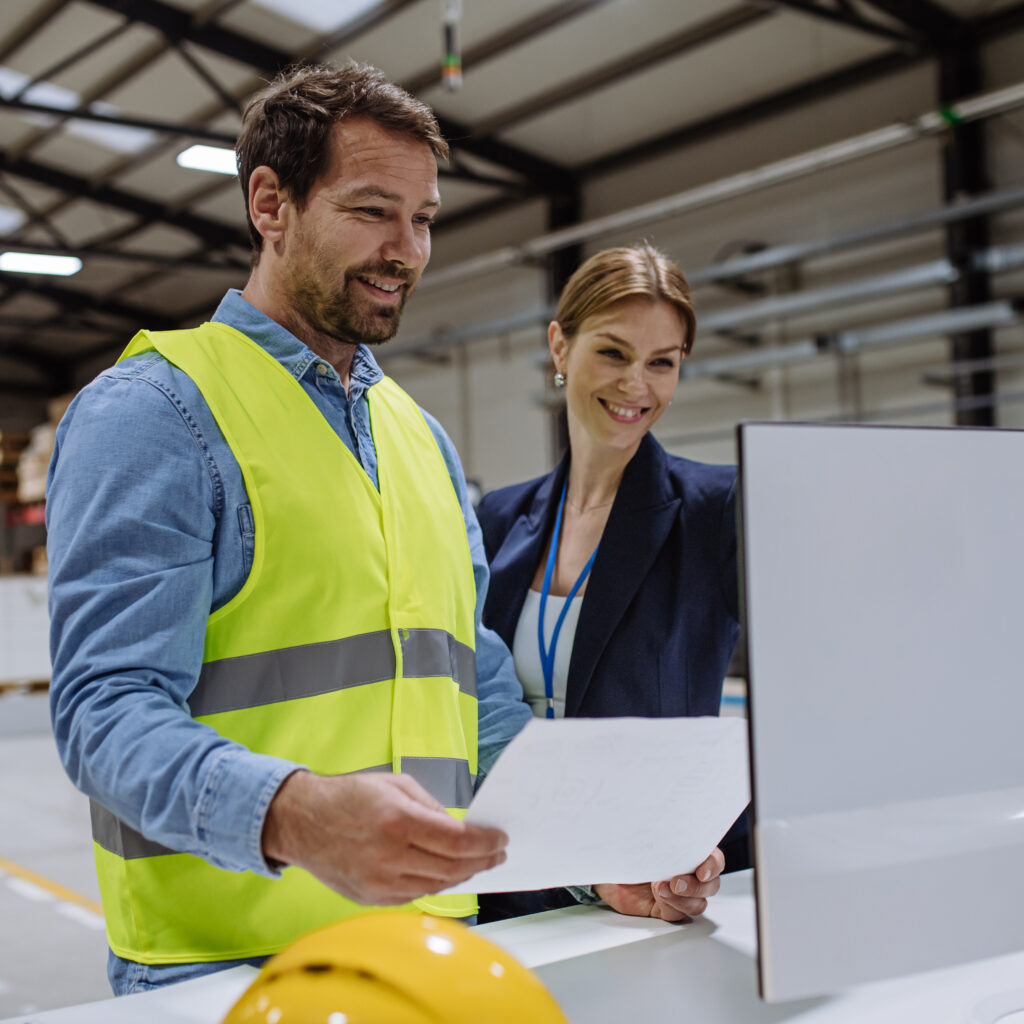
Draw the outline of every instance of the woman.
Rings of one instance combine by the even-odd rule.
[[[681,270],[656,249],[643,245],[605,250],[588,259],[567,282],[548,334],[557,387],[565,391],[570,448],[549,475],[489,493],[477,508],[492,572],[484,619],[510,645],[526,697],[537,715],[591,717],[717,715],[722,683],[739,630],[736,586],[734,468],[697,463],[667,454],[648,433],[672,401],[682,360],[691,350],[696,326],[687,283]],[[551,890],[481,896],[481,922],[590,900],[591,892],[623,913],[679,918],[702,910],[705,897],[716,890],[722,855],[717,851],[693,875],[639,886],[598,885],[592,890]],[[730,868],[746,866],[746,842],[740,826],[722,843]]]

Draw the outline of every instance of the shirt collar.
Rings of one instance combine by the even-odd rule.
[[[213,321],[227,324],[244,334],[274,357],[299,380],[312,365],[323,360],[289,331],[243,298],[240,289],[230,289],[224,296],[212,317]],[[367,346],[361,344],[356,347],[350,371],[350,388],[365,389],[382,379],[383,373]]]

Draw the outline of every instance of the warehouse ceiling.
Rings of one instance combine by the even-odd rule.
[[[580,189],[588,180],[659,153],[670,152],[841,91],[855,89],[943,52],[973,46],[1024,25],[1024,3],[1007,0],[768,0],[464,0],[459,32],[464,81],[456,92],[442,85],[442,3],[432,0],[2,0],[0,15],[0,249],[78,257],[80,272],[65,278],[0,271],[0,396],[43,397],[68,390],[77,365],[116,353],[136,328],[185,326],[209,315],[225,288],[244,284],[249,256],[242,198],[234,176],[179,166],[177,155],[195,144],[231,147],[246,99],[281,68],[297,61],[368,60],[435,108],[453,152],[442,173],[444,212],[435,229],[435,262],[443,263],[445,231],[538,197],[547,199],[552,228],[578,220]]]

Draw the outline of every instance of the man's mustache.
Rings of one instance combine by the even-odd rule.
[[[415,278],[415,272],[409,268],[390,266],[386,264],[374,264],[350,269],[346,276],[376,277],[387,280],[398,280],[406,284],[412,283]]]

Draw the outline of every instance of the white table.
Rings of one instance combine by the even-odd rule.
[[[703,919],[684,926],[621,917],[601,908],[576,907],[483,926],[479,930],[536,970],[574,1024],[609,1024],[690,1021],[706,1024],[992,1024],[1011,1009],[1024,1009],[1024,952],[949,969],[863,986],[840,996],[772,1005],[761,1002],[757,995],[754,910],[750,871],[724,877],[723,887]],[[256,974],[255,969],[242,967],[158,991],[14,1018],[0,1024],[216,1024]],[[879,928],[885,928],[885,907],[879,907]],[[956,927],[956,911],[950,911],[950,927]]]

